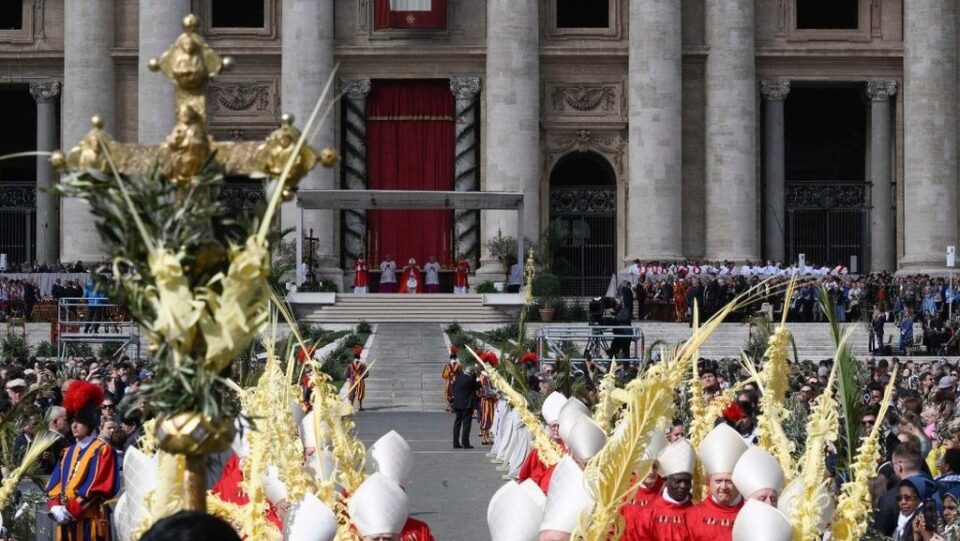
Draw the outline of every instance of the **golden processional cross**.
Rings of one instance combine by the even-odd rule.
[[[293,116],[283,114],[280,128],[271,133],[264,142],[217,142],[206,131],[206,95],[209,79],[233,67],[230,57],[222,58],[208,46],[197,32],[199,21],[192,13],[183,19],[184,31],[159,58],[149,59],[148,68],[161,72],[172,81],[176,88],[176,125],[163,143],[155,146],[114,142],[103,130],[103,121],[98,115],[92,118],[93,128],[68,153],[55,152],[50,161],[58,169],[78,172],[93,169],[110,174],[114,169],[120,175],[146,175],[156,163],[166,178],[175,180],[180,187],[184,187],[197,177],[209,156],[214,152],[214,159],[227,176],[264,176],[279,178],[286,163],[293,152],[300,134],[292,125]],[[319,154],[307,145],[303,145],[286,182],[284,199],[292,199],[292,189],[300,178],[310,171],[318,161],[329,167],[338,157],[333,149],[325,149]]]

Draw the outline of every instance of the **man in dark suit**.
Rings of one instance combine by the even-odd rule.
[[[472,423],[472,414],[475,407],[476,395],[480,385],[476,378],[476,366],[470,366],[463,372],[457,375],[453,384],[453,395],[452,406],[456,414],[453,430],[453,448],[472,448],[469,437]]]

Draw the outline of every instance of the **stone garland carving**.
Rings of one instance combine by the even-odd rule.
[[[897,85],[896,81],[871,81],[867,83],[866,92],[867,97],[872,101],[886,101],[888,100],[897,93]]]
[[[589,214],[610,214],[616,212],[616,189],[611,186],[597,186],[593,187],[551,188],[549,206],[551,215],[560,214],[574,214],[578,215]]]
[[[455,179],[455,191],[475,191],[479,189],[478,170],[479,157],[477,136],[478,120],[477,110],[478,104],[477,97],[480,91],[480,78],[452,78],[450,88],[456,100]],[[479,253],[479,210],[455,210],[455,226],[456,252],[476,264]]]
[[[866,207],[868,186],[866,183],[834,183],[812,182],[793,182],[786,184],[785,202],[788,209],[822,209],[843,208],[854,209]]]
[[[367,190],[366,131],[366,100],[371,88],[371,79],[354,79],[350,80],[341,80],[341,89],[344,95],[342,102],[344,113],[344,130],[342,146],[342,187],[346,189],[359,190]],[[366,248],[367,219],[365,210],[347,209],[342,212],[344,237],[343,248],[347,260],[343,263],[348,266],[361,254],[365,254]]]
[[[561,156],[572,151],[581,152],[593,151],[606,157],[613,165],[615,171],[619,177],[624,174],[623,159],[625,148],[625,141],[619,133],[610,133],[594,134],[589,130],[584,129],[571,133],[563,133],[547,139],[546,152],[546,172],[549,173],[553,166]]]
[[[551,97],[554,110],[559,111],[565,111],[567,107],[580,112],[586,112],[598,109],[602,111],[610,111],[614,108],[616,101],[616,91],[614,85],[590,85],[581,83],[576,85],[562,85],[554,87]]]
[[[269,110],[272,101],[272,93],[270,85],[266,84],[225,84],[223,85],[211,85],[210,90],[213,111],[219,111],[223,108],[232,111],[246,111],[250,110],[263,111]]]
[[[56,101],[60,95],[61,89],[61,83],[54,81],[32,82],[29,87],[31,95],[37,103],[46,103]]]

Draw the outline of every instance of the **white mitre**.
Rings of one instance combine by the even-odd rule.
[[[748,499],[756,492],[765,489],[773,489],[779,494],[783,488],[784,478],[784,472],[776,458],[762,448],[755,446],[750,446],[740,457],[733,471],[732,479],[739,492]]]
[[[390,534],[395,535],[400,533],[408,517],[410,504],[407,496],[401,487],[383,474],[378,472],[368,477],[349,499],[348,510],[350,518],[361,537]]]
[[[491,541],[536,541],[539,533],[546,497],[535,483],[528,479],[521,484],[511,481],[501,487],[490,500],[487,512],[487,521]]]
[[[569,437],[570,430],[579,417],[586,415],[590,416],[590,409],[575,397],[570,397],[560,410],[558,416],[559,434],[563,441],[566,443]]]
[[[650,441],[647,445],[640,460],[655,460],[661,451],[668,445],[668,441],[663,431],[657,429],[650,431]]]
[[[311,410],[310,412],[303,416],[299,424],[301,440],[304,448],[317,448],[316,434],[314,424],[314,411]]]
[[[793,537],[793,527],[788,518],[780,510],[756,500],[747,500],[736,517],[732,531],[732,541],[790,541]]]
[[[264,478],[263,485],[265,496],[274,506],[286,500],[288,496],[288,491],[284,482],[280,478],[278,469],[274,464],[269,464]]]
[[[302,421],[305,416],[305,412],[301,406],[296,400],[290,399],[289,402],[289,406],[291,413],[293,417],[293,422],[295,427],[299,427]]]
[[[290,508],[284,522],[285,534],[283,538],[287,541],[333,541],[336,535],[338,525],[336,515],[312,493],[307,493],[303,499]]]
[[[401,435],[392,429],[371,445],[368,451],[371,465],[375,471],[379,471],[395,482],[402,486],[406,486],[413,468],[414,459],[411,447]]]
[[[311,476],[325,482],[330,480],[336,474],[336,464],[330,451],[326,449],[322,449],[316,451],[305,460],[305,470]]]
[[[575,459],[582,462],[586,462],[599,453],[606,443],[607,439],[606,435],[603,430],[593,419],[585,415],[579,417],[569,432],[569,437],[566,441],[568,448]]]
[[[779,510],[789,517],[791,516],[795,508],[803,497],[803,488],[802,477],[798,477],[785,486],[779,496],[778,505]],[[820,520],[820,529],[825,529],[829,523],[835,509],[836,503],[825,483],[821,483],[816,493],[815,497],[821,513]]]
[[[714,427],[702,441],[699,451],[699,457],[708,475],[725,474],[732,473],[737,462],[741,455],[747,450],[747,446],[740,434],[728,425],[723,423]]]
[[[568,399],[560,392],[554,391],[543,401],[541,408],[541,413],[544,419],[547,424],[552,424],[558,421],[560,412],[564,405],[566,404]]]
[[[140,527],[143,522],[149,515],[149,511],[146,506],[146,498],[149,493],[155,490],[157,483],[157,478],[159,454],[152,457],[146,455],[136,447],[132,446],[124,453],[122,473],[124,490],[119,499],[113,513],[114,524],[119,541],[131,541],[134,530]]]
[[[231,445],[232,451],[236,454],[239,459],[244,459],[250,454],[250,448],[248,434],[252,428],[247,418],[240,416],[235,419],[235,432],[234,439]]]
[[[657,455],[657,471],[660,476],[665,478],[675,474],[686,473],[693,474],[696,464],[696,453],[689,441],[682,439],[668,445]]]
[[[550,486],[547,494],[543,517],[540,527],[540,531],[558,531],[568,533],[572,533],[579,523],[581,516],[591,511],[595,502],[590,495],[581,469],[569,455],[565,455],[557,465],[551,478]]]

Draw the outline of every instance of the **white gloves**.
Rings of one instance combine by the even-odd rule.
[[[74,518],[67,510],[65,506],[61,505],[56,505],[49,510],[54,519],[57,523],[62,524],[74,520]]]

